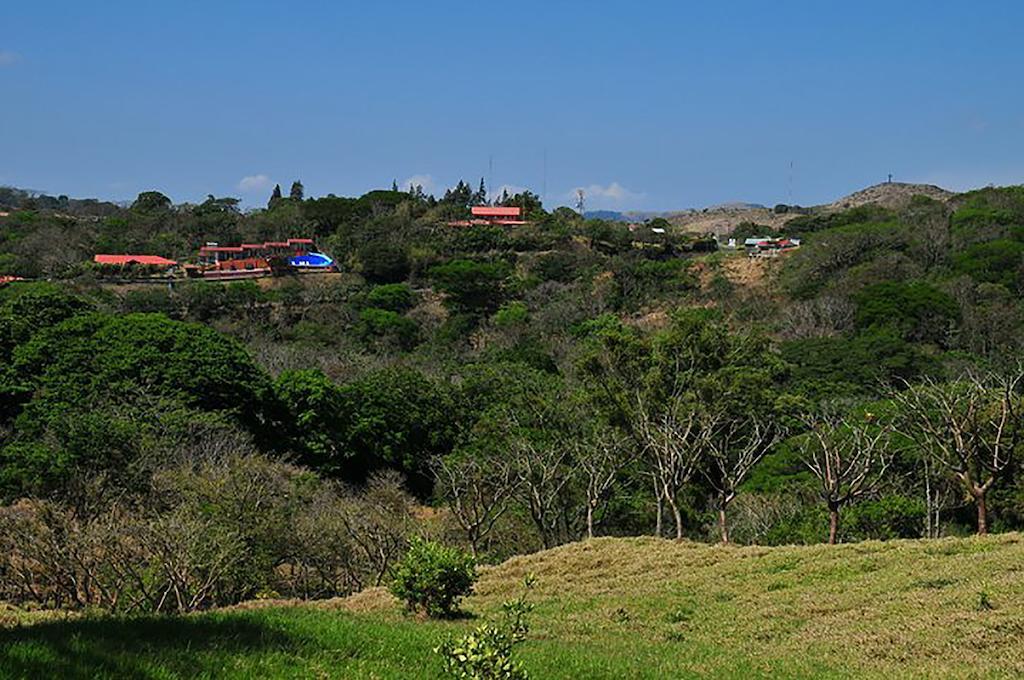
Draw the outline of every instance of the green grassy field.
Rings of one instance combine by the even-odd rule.
[[[437,678],[441,664],[431,650],[447,633],[461,631],[496,615],[501,601],[518,594],[522,577],[530,571],[539,578],[531,598],[537,603],[530,639],[516,651],[534,678],[795,677],[1017,677],[1024,675],[1024,536],[1008,534],[986,538],[869,542],[831,547],[734,548],[644,539],[600,539],[513,559],[483,573],[475,595],[465,602],[468,618],[445,623],[408,618],[384,590],[371,590],[348,599],[300,605],[277,603],[176,618],[57,618],[32,614],[0,613],[0,677],[118,678],[307,677],[338,678]]]

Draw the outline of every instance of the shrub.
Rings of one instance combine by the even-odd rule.
[[[844,533],[852,540],[862,540],[867,539],[884,540],[900,538],[918,538],[922,536],[926,520],[927,508],[922,500],[899,495],[888,495],[876,500],[863,502],[852,506],[845,521]]]
[[[431,267],[429,274],[436,287],[447,295],[447,304],[456,310],[471,313],[487,312],[495,309],[501,304],[507,280],[511,272],[508,266],[503,262],[480,262],[462,259]]]
[[[216,452],[217,447],[230,446],[214,432],[193,444],[194,451],[163,452],[162,457],[182,456],[183,461],[154,470],[149,488],[139,493],[122,492],[116,502],[77,508],[57,500],[28,500],[0,508],[0,602],[77,609],[94,607],[121,613],[180,613],[233,604],[250,598],[276,594],[285,597],[333,597],[381,583],[406,545],[413,519],[412,502],[395,474],[374,477],[358,494],[320,480],[307,471],[254,453]],[[81,484],[94,488],[111,483],[109,475],[82,479]]]
[[[175,318],[178,313],[178,307],[171,294],[163,288],[149,288],[145,289],[128,291],[123,301],[123,309],[128,313],[162,313],[169,317]]]
[[[521,664],[513,660],[512,653],[514,646],[524,641],[529,629],[527,618],[534,606],[526,601],[526,596],[535,583],[533,575],[527,575],[524,581],[525,591],[517,598],[503,603],[503,620],[499,625],[485,624],[459,639],[448,638],[434,651],[443,657],[443,671],[449,676],[466,680],[525,680],[529,677]]]
[[[419,328],[416,322],[393,311],[374,308],[367,308],[360,313],[359,322],[356,328],[356,333],[366,342],[377,338],[390,339],[403,349],[410,349],[418,342]]]
[[[942,345],[947,339],[954,324],[959,318],[959,311],[956,301],[949,295],[924,282],[886,282],[867,286],[853,296],[856,304],[855,322],[858,328],[891,328],[906,340],[930,342]]]
[[[364,246],[359,252],[359,258],[363,276],[369,281],[376,283],[393,283],[402,281],[410,274],[411,265],[407,251],[398,245],[375,241]]]
[[[543,254],[537,257],[531,268],[532,273],[542,280],[569,283],[577,278],[583,259],[575,253],[568,251],[557,250],[552,252]]]
[[[374,287],[366,296],[366,306],[401,313],[411,308],[415,302],[415,297],[411,288],[406,284],[387,284]]]
[[[503,327],[519,326],[525,323],[529,315],[528,309],[525,303],[516,301],[503,305],[494,315],[493,320],[496,326]]]
[[[1024,245],[1018,241],[1006,239],[1001,239],[973,245],[955,256],[954,265],[956,270],[969,276],[980,282],[1000,284],[1010,290],[1017,291],[1024,289]]]
[[[477,576],[475,562],[471,555],[459,549],[420,539],[414,539],[407,554],[397,568],[390,589],[395,596],[403,600],[410,611],[423,611],[435,618],[449,617],[456,613],[460,599],[471,592]]]

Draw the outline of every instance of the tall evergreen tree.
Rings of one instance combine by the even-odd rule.
[[[281,189],[280,184],[275,184],[272,194],[269,200],[267,205],[268,209],[273,209],[282,199],[282,193]]]
[[[399,191],[397,183],[397,180],[393,180],[393,182],[391,190],[393,192],[397,192]]]
[[[291,186],[290,195],[291,200],[302,201],[304,197],[304,187],[300,180],[296,180]]]
[[[487,204],[487,190],[485,185],[484,178],[481,178],[478,190],[473,195],[471,199],[471,205],[478,206]]]

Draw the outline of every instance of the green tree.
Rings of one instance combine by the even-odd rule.
[[[308,369],[283,372],[274,383],[274,393],[285,412],[284,424],[288,429],[289,448],[298,453],[301,462],[323,473],[339,476],[344,472],[344,464],[351,452],[344,447],[346,434],[342,417],[342,396],[340,387],[319,370]]]
[[[268,201],[267,208],[272,209],[276,207],[280,203],[282,199],[282,193],[281,189],[280,184],[275,184],[275,186],[270,197]]]
[[[363,246],[358,252],[358,256],[363,276],[370,282],[382,284],[397,283],[408,277],[411,267],[407,249],[399,245],[381,240],[375,240]]]
[[[297,202],[301,202],[304,198],[304,188],[302,182],[296,179],[291,186],[290,193],[290,199]]]
[[[428,273],[437,288],[447,295],[447,304],[458,310],[476,314],[492,312],[500,306],[504,299],[505,290],[510,271],[504,262],[483,262],[461,259],[432,267]]]
[[[131,209],[138,212],[149,213],[168,210],[171,206],[171,202],[169,198],[160,192],[156,191],[148,191],[140,193],[132,204]]]

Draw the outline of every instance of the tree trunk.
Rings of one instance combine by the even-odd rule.
[[[655,480],[656,517],[655,535],[660,539],[663,535],[663,500],[657,483]]]
[[[725,505],[724,504],[720,506],[718,515],[719,525],[721,536],[721,540],[724,545],[730,543]]]
[[[587,530],[587,539],[593,539],[594,537],[593,504],[588,501],[587,506],[586,516]]]
[[[831,546],[837,543],[837,539],[839,519],[839,510],[838,506],[829,505],[829,537],[828,542]]]
[[[988,533],[986,496],[987,490],[975,489],[974,493],[975,501],[977,508],[977,535],[985,535]]]
[[[676,540],[682,540],[683,536],[683,522],[681,512],[674,498],[668,498],[667,500],[671,508],[675,525]]]

